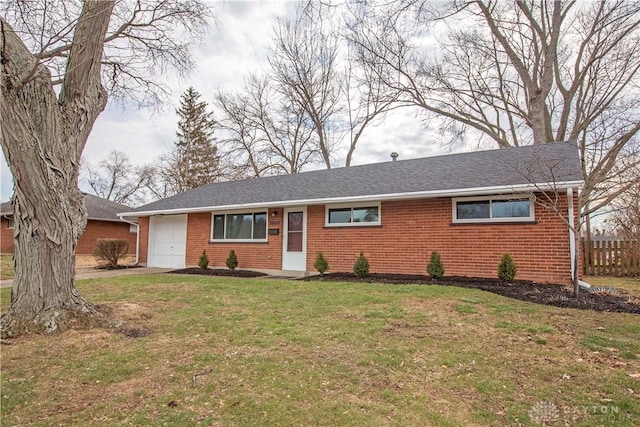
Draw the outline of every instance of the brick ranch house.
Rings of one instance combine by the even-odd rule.
[[[209,184],[119,215],[139,217],[139,261],[149,266],[180,268],[196,265],[204,249],[212,266],[223,267],[231,249],[238,255],[238,268],[314,272],[313,262],[318,252],[322,252],[329,263],[329,271],[350,271],[361,249],[368,258],[373,272],[425,274],[431,250],[441,253],[446,275],[495,278],[502,253],[510,253],[518,266],[518,278],[553,283],[571,283],[573,245],[571,230],[562,219],[578,220],[578,192],[583,183],[578,148],[572,143],[551,143],[538,145],[398,161],[285,175]],[[560,215],[540,203],[549,199],[556,200]]]
[[[125,205],[120,204],[89,194],[85,194],[85,202],[88,213],[87,225],[79,240],[76,250],[76,254],[92,254],[97,238],[110,238],[127,240],[129,244],[129,253],[135,253],[137,240],[137,227],[119,217],[117,213],[130,208]],[[7,202],[0,205],[0,253],[14,253],[13,225],[13,208],[11,202]]]

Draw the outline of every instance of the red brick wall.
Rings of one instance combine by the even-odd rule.
[[[268,235],[268,243],[255,243],[221,242],[210,243],[212,213],[205,213],[189,214],[187,229],[187,243],[186,266],[196,266],[203,250],[206,250],[211,267],[226,267],[225,263],[231,249],[235,251],[238,261],[238,268],[281,269],[282,263],[282,232],[283,228],[282,221],[283,209],[270,209],[268,213],[268,229],[279,229],[278,235]],[[275,212],[276,216],[271,215]]]
[[[136,234],[129,232],[130,228],[130,224],[119,222],[103,221],[89,220],[85,229],[79,240],[76,250],[76,254],[92,254],[94,249],[95,243],[98,238],[124,239],[128,241],[129,245],[128,254],[135,254],[136,244]]]
[[[8,228],[10,224],[6,218],[2,217],[0,223],[0,253],[13,253],[14,251],[13,229]]]
[[[149,228],[149,217],[138,217],[139,231],[139,263],[146,264],[148,259],[148,250]]]
[[[107,238],[124,239],[128,241],[129,245],[128,254],[135,254],[136,244],[136,234],[129,232],[130,224],[117,222],[89,220],[85,229],[79,240],[76,250],[76,254],[92,254],[94,249],[95,243],[98,238]],[[0,226],[1,235],[0,236],[1,242],[0,253],[14,253],[13,229],[8,229],[8,222],[6,218],[2,218]]]
[[[518,266],[517,278],[543,282],[570,283],[569,236],[568,228],[555,213],[535,204],[535,223],[471,224],[452,224],[452,203],[450,198],[384,202],[381,206],[381,226],[367,227],[325,227],[325,205],[308,206],[307,271],[315,271],[312,264],[318,251],[322,251],[330,266],[329,271],[350,271],[361,249],[371,262],[371,272],[426,274],[426,267],[431,251],[435,250],[441,253],[446,275],[476,276],[493,278],[497,276],[497,267],[503,253],[509,252]],[[210,243],[212,213],[188,214],[186,266],[196,265],[203,250],[207,251],[211,266],[224,267],[229,251],[233,248],[238,256],[239,268],[257,268],[280,269],[282,264],[283,209],[269,209],[268,229],[279,229],[279,235],[268,235],[269,243]],[[148,218],[140,218],[140,262],[147,262]],[[566,214],[566,196],[561,207]],[[574,206],[577,211],[577,195],[574,196]],[[270,216],[275,211],[278,216]]]
[[[364,251],[371,264],[371,272],[377,272],[425,274],[431,251],[438,251],[442,258],[446,275],[472,276],[493,278],[497,276],[497,267],[503,253],[510,253],[518,267],[517,278],[545,282],[570,283],[569,236],[568,228],[556,214],[539,206],[535,206],[535,223],[477,224],[452,224],[452,203],[450,198],[405,201],[383,202],[381,206],[381,227],[324,227],[326,208],[322,205],[308,207],[308,245],[307,270],[313,271],[313,261],[317,252],[322,251],[330,266],[330,271],[351,271],[360,250]],[[561,208],[566,212],[566,197]]]

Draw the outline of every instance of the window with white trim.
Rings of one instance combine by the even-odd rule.
[[[455,223],[505,222],[527,222],[535,220],[534,211],[533,196],[527,195],[509,195],[507,196],[491,196],[479,197],[457,198],[452,199],[453,221]]]
[[[325,226],[365,226],[380,225],[380,203],[368,204],[356,205],[330,205],[326,206],[326,215]]]
[[[211,241],[267,241],[267,212],[239,212],[237,213],[212,214],[212,222]]]

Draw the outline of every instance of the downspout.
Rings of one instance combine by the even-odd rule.
[[[570,260],[570,265],[572,282],[574,282],[574,286],[577,278],[576,271],[576,247],[575,224],[573,192],[573,188],[567,188],[568,208],[569,236]]]
[[[137,265],[139,262],[139,245],[140,231],[140,227],[138,223],[131,221],[124,219],[126,218],[120,217],[121,220],[131,225],[135,225],[136,227],[136,247],[135,264]]]

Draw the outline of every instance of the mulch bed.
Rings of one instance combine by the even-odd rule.
[[[243,270],[214,269],[209,269],[211,268],[204,269],[196,267],[191,267],[193,268],[188,268],[171,271],[168,273],[177,274],[192,274],[196,275],[219,276],[233,277],[246,278],[251,278],[267,276],[267,274],[253,271]]]
[[[573,287],[549,284],[543,284],[527,281],[515,281],[511,283],[502,282],[497,279],[474,278],[464,277],[446,277],[437,281],[423,275],[385,274],[372,274],[361,279],[352,273],[330,273],[323,276],[312,276],[299,279],[306,281],[337,281],[394,284],[440,285],[479,289],[519,300],[552,306],[613,312],[640,314],[640,306],[639,299],[624,295],[616,295],[608,293],[592,293],[582,290],[578,298],[573,297]]]

